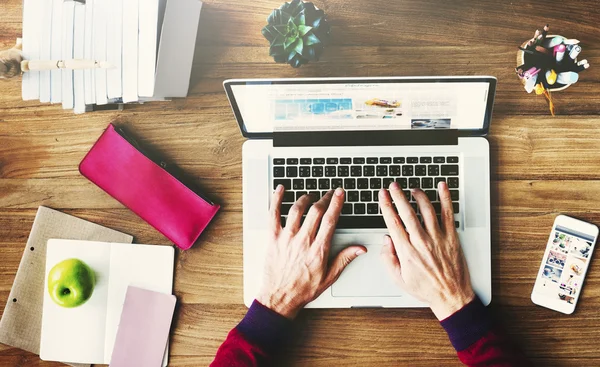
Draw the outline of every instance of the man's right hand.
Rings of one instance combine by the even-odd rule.
[[[411,191],[419,206],[424,223],[424,228],[420,223],[414,211],[397,183],[390,185],[389,192],[383,188],[379,193],[379,201],[390,236],[385,237],[381,255],[395,281],[406,291],[418,299],[428,304],[438,319],[443,320],[459,310],[475,298],[470,279],[468,268],[460,245],[455,227],[451,196],[446,182],[439,182],[438,189],[442,211],[442,222],[440,228],[434,208],[424,192],[418,189]],[[394,208],[394,203],[399,213]]]

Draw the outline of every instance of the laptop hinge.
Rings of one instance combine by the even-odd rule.
[[[278,147],[339,146],[395,146],[450,145],[458,145],[458,130],[396,130],[374,131],[323,131],[293,132],[273,132],[273,146]]]

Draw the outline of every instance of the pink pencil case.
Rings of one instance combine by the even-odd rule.
[[[130,138],[123,129],[110,124],[82,161],[79,168],[81,174],[131,210],[177,245],[181,250],[187,250],[194,244],[218,211],[220,207],[191,185],[182,183],[181,174],[175,172],[176,167],[172,167],[142,150],[134,139]]]

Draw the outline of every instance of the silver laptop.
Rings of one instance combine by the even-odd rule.
[[[364,244],[369,251],[352,262],[333,286],[306,307],[315,308],[388,307],[422,307],[427,306],[404,292],[392,281],[380,259],[380,251],[386,230],[377,201],[377,192],[394,181],[398,182],[417,209],[408,189],[420,186],[440,211],[436,189],[438,181],[445,180],[451,189],[455,213],[455,223],[468,264],[475,291],[486,305],[491,301],[490,164],[488,142],[485,138],[489,129],[497,79],[490,77],[387,77],[382,78],[338,78],[247,80],[226,80],[224,86],[242,133],[248,139],[243,146],[243,258],[244,302],[249,306],[260,288],[267,232],[269,202],[275,186],[282,183],[286,188],[281,218],[284,223],[288,211],[297,198],[307,192],[319,197],[331,189],[342,186],[346,191],[346,200],[332,244],[332,255],[350,244]]]

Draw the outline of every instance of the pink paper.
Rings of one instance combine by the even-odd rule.
[[[151,291],[130,286],[127,291],[110,365],[112,367],[161,367],[168,339],[176,302],[176,296]]]

